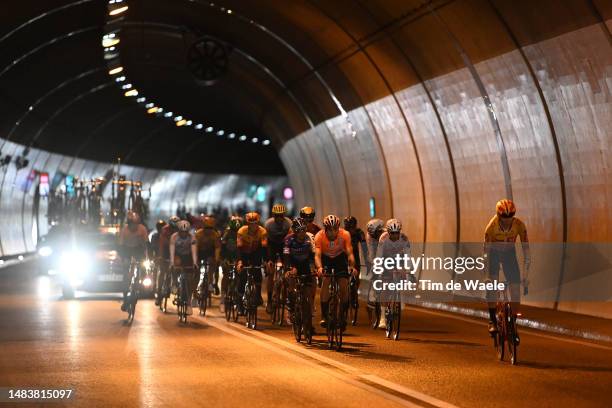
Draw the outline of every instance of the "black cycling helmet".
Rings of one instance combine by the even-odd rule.
[[[298,232],[302,231],[306,231],[307,227],[306,222],[301,218],[295,218],[293,221],[292,226],[292,230],[297,233]]]
[[[357,226],[357,221],[356,217],[352,216],[347,216],[346,218],[345,216],[343,223],[344,223],[344,227],[345,229],[349,229]]]
[[[159,232],[161,232],[162,228],[168,224],[163,220],[162,221],[161,219],[157,221],[155,227],[156,225],[156,230]]]
[[[307,206],[305,207],[303,207],[300,211],[300,217],[304,219],[308,219],[310,220],[314,219],[316,214],[314,208]]]

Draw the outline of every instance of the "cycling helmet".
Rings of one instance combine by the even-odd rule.
[[[307,207],[303,207],[300,211],[300,217],[304,219],[314,219],[315,217],[315,212],[314,208],[306,206]]]
[[[168,224],[165,221],[160,219],[156,223],[156,229],[158,232],[161,231],[162,228]]]
[[[180,218],[178,216],[174,215],[170,217],[168,222],[170,226],[176,228],[178,223],[180,220]]]
[[[250,224],[254,224],[259,223],[260,219],[260,215],[256,212],[250,212],[245,215],[246,220],[246,223]]]
[[[130,211],[129,213],[128,211],[127,220],[128,224],[138,224],[140,221],[140,217],[136,212]]]
[[[357,219],[353,216],[349,216],[344,218],[344,227],[345,229],[349,229],[357,226]]]
[[[378,232],[383,229],[384,223],[381,219],[375,218],[376,219],[372,219],[368,222],[366,227],[368,232],[370,236],[373,236]]]
[[[232,216],[228,224],[229,229],[232,230],[236,231],[243,225],[243,221],[242,217],[236,216]]]
[[[284,215],[286,212],[287,211],[285,205],[281,204],[275,204],[272,208],[272,214],[273,216],[280,215]]]
[[[338,228],[340,225],[340,219],[336,216],[332,214],[330,214],[325,217],[323,221],[323,224],[326,230],[327,229]]]
[[[386,223],[386,229],[388,233],[398,233],[401,231],[402,225],[400,221],[398,219],[392,218],[393,219],[389,219]]]
[[[184,220],[182,220],[177,223],[177,227],[180,232],[187,232],[190,230],[191,226],[189,222]]]
[[[204,228],[214,228],[216,223],[215,218],[212,216],[204,216],[202,221]]]
[[[305,221],[301,218],[295,218],[293,221],[292,226],[292,230],[297,233],[298,232],[302,231],[306,231],[307,226]]]
[[[503,218],[510,218],[514,216],[516,212],[516,208],[512,200],[507,199],[503,199],[498,201],[496,205],[496,209],[497,215]]]

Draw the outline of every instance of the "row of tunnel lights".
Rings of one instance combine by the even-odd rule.
[[[147,102],[147,98],[141,95],[137,89],[128,81],[122,66],[111,66],[108,73],[121,87],[126,97],[135,98],[137,103],[143,104],[148,114],[154,114],[158,116],[172,119],[177,127],[193,126],[197,130],[202,130],[208,133],[212,133],[215,129],[211,126],[204,126],[201,122],[194,125],[193,121],[171,111],[166,111],[152,102]],[[103,36],[102,43],[105,53],[112,53],[116,51],[120,40],[116,32],[111,32]],[[129,7],[124,2],[124,0],[109,0],[109,16],[113,17],[118,16],[127,11]],[[244,142],[250,139],[244,134],[237,136],[235,132],[230,132],[226,134],[228,139],[237,139]],[[270,139],[265,139],[261,140],[257,137],[253,137],[249,140],[253,143],[260,143],[265,146],[270,145]],[[215,133],[219,136],[223,136],[227,133],[222,129],[218,129]]]

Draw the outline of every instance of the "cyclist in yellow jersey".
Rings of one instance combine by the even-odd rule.
[[[245,215],[246,224],[239,229],[237,233],[237,251],[238,253],[236,266],[239,278],[239,284],[238,289],[240,296],[244,293],[247,277],[246,271],[242,266],[262,266],[267,259],[267,251],[268,241],[266,229],[259,224],[260,218],[259,214],[255,212],[250,212]],[[260,271],[254,274],[258,297],[259,305],[263,303],[261,292],[262,276]]]
[[[524,223],[514,216],[516,212],[516,208],[513,202],[507,199],[502,199],[496,203],[496,214],[487,225],[484,236],[484,250],[485,256],[488,260],[488,278],[496,281],[499,277],[499,266],[502,265],[505,277],[510,286],[510,299],[513,303],[512,307],[514,311],[518,311],[520,299],[520,271],[516,254],[516,239],[520,238],[523,251],[525,275],[527,274],[531,262],[527,231]],[[490,318],[489,325],[489,333],[495,333],[497,327],[496,318],[495,293],[490,290],[487,294]],[[523,282],[526,288],[528,283],[526,278]]]

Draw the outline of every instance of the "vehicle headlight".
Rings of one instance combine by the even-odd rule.
[[[114,261],[117,260],[118,256],[118,252],[116,250],[115,250],[108,251],[108,255],[107,253],[108,258],[110,261]]]
[[[50,256],[53,252],[52,248],[48,246],[43,246],[38,250],[38,254],[43,257],[46,257]]]
[[[61,272],[73,285],[77,285],[82,282],[89,269],[89,260],[85,253],[79,252],[66,252],[61,255],[60,264]]]
[[[145,277],[143,281],[143,286],[146,287],[150,287],[152,284],[152,279],[149,277]]]

